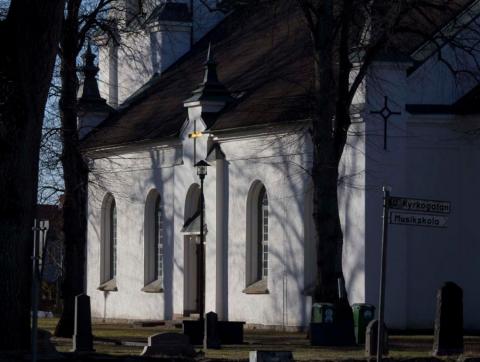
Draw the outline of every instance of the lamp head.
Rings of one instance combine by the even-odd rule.
[[[201,160],[195,164],[195,166],[197,169],[197,175],[198,175],[202,178],[204,178],[207,174],[207,167],[210,166],[206,161],[202,160]]]

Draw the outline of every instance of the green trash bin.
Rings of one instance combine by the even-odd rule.
[[[328,303],[315,303],[312,305],[311,322],[314,323],[332,323],[334,322],[335,314],[335,308],[334,304]]]
[[[354,323],[355,336],[357,344],[365,344],[365,340],[366,330],[369,323],[374,319],[375,315],[375,306],[368,304],[363,303],[359,303],[352,306],[353,311]]]

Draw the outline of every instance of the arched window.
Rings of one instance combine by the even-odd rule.
[[[145,215],[144,228],[145,232],[144,243],[144,288],[141,289],[146,292],[159,292],[163,291],[164,261],[164,233],[163,212],[162,201],[160,196],[156,190],[152,190],[147,197],[145,208]]]
[[[257,233],[258,231],[257,248],[259,256],[258,259],[257,278],[260,279],[268,277],[268,226],[268,197],[266,192],[265,187],[262,187],[258,200],[257,212],[259,220],[258,219]]]
[[[155,204],[154,216],[155,224],[154,226],[155,230],[155,239],[154,237],[155,253],[155,279],[163,280],[163,224],[162,220],[163,216],[162,217],[161,199],[159,195],[156,199]]]
[[[101,233],[101,261],[100,269],[101,275],[100,279],[101,283],[99,289],[111,291],[118,290],[116,289],[117,255],[117,213],[115,200],[111,194],[107,194],[105,197],[102,208]]]
[[[116,204],[114,199],[112,197],[112,201],[110,207],[109,214],[110,234],[109,238],[110,250],[111,250],[110,255],[110,262],[109,269],[110,279],[115,278],[116,274],[117,252],[117,219]]]
[[[251,188],[247,200],[247,214],[246,257],[246,281],[247,287],[243,292],[250,293],[267,293],[267,279],[269,272],[269,210],[268,195],[265,187],[260,181],[255,181]]]

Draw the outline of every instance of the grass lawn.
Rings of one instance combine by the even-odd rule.
[[[258,350],[279,350],[292,351],[295,360],[348,359],[364,358],[364,347],[313,347],[309,345],[309,341],[304,333],[294,333],[259,330],[245,330],[245,345],[224,346],[219,350],[208,350],[205,357],[218,359],[247,360],[249,351]],[[148,336],[158,333],[167,332],[181,332],[181,329],[172,326],[142,327],[127,323],[106,323],[97,322],[93,323],[94,347],[97,353],[113,355],[139,355],[144,348],[140,346],[133,346],[121,344],[127,342],[146,343]],[[432,336],[395,336],[390,336],[390,356],[396,358],[430,357],[432,348],[433,340]],[[465,341],[465,356],[480,356],[480,337],[466,336]],[[73,345],[70,339],[52,337],[52,340],[59,352],[68,352]],[[58,318],[39,319],[39,327],[53,333]]]

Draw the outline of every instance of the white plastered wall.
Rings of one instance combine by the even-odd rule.
[[[281,137],[269,137],[247,138],[235,140],[221,140],[221,147],[226,156],[228,184],[228,221],[228,316],[230,320],[245,320],[249,323],[255,324],[297,326],[304,325],[307,314],[306,299],[304,293],[304,270],[303,237],[304,233],[303,212],[305,197],[304,193],[308,179],[302,167],[306,165],[304,139],[298,136],[289,135]],[[269,205],[269,274],[267,279],[269,294],[246,294],[242,291],[246,288],[246,239],[247,195],[254,181],[261,181],[266,189]]]
[[[308,179],[302,168],[306,165],[304,140],[296,134],[279,138],[270,136],[219,141],[227,160],[212,161],[205,182],[206,222],[208,230],[206,237],[206,311],[214,310],[220,313],[222,319],[241,320],[254,324],[298,326],[304,325],[309,313],[304,288],[304,192]],[[182,134],[183,147],[152,147],[150,151],[125,152],[120,155],[95,160],[95,170],[92,174],[89,192],[89,219],[87,261],[87,292],[92,298],[92,316],[102,318],[161,319],[183,314],[183,252],[184,238],[182,233],[185,199],[188,188],[194,183],[199,183],[193,164],[193,141],[186,136],[193,130],[193,122],[188,122]],[[246,205],[248,190],[254,180],[262,180],[268,192],[270,216],[268,295],[248,295],[242,292],[245,287]],[[165,216],[166,243],[165,254],[165,293],[146,293],[141,291],[143,284],[143,224],[145,200],[148,193],[155,186],[162,197]],[[118,236],[117,292],[105,293],[96,289],[99,285],[100,206],[106,192],[110,192],[117,202]],[[222,177],[229,192],[223,194],[223,201],[217,194],[217,162],[223,162],[225,172]],[[221,210],[225,218],[222,238],[217,238],[217,205],[228,205],[228,210]],[[207,136],[197,140],[197,161],[206,156]],[[228,260],[220,262],[221,255],[228,255]],[[223,247],[217,256],[217,246]],[[197,130],[204,126],[197,123]]]
[[[144,221],[145,201],[148,194],[154,187],[162,197],[163,204],[165,241],[164,250],[165,255],[172,255],[174,196],[173,165],[179,162],[181,150],[177,147],[163,147],[140,152],[127,152],[95,160],[94,169],[90,176],[88,212],[87,273],[87,293],[91,296],[92,316],[102,318],[153,319],[171,318],[173,306],[172,287],[172,260],[166,258],[164,264],[165,272],[164,293],[146,293],[141,291],[144,285]],[[101,204],[107,192],[111,193],[115,199],[117,210],[117,292],[104,292],[96,289],[100,284],[100,266]]]
[[[378,301],[378,283],[380,263],[381,222],[382,208],[382,185],[390,185],[395,196],[452,201],[452,210],[447,229],[389,225],[388,257],[385,312],[387,325],[392,328],[433,328],[436,304],[436,291],[445,281],[454,281],[464,289],[464,320],[466,328],[477,328],[480,324],[475,307],[479,302],[476,290],[479,272],[477,258],[479,249],[473,240],[478,240],[478,231],[468,223],[475,224],[475,212],[472,202],[477,196],[473,186],[478,176],[479,142],[471,131],[477,127],[477,116],[456,116],[452,114],[422,115],[407,113],[405,104],[425,105],[452,105],[476,84],[462,73],[456,79],[446,65],[433,56],[429,58],[410,75],[402,64],[386,63],[377,63],[373,65],[366,82],[367,106],[368,113],[363,114],[366,121],[366,200],[365,213],[366,231],[365,235],[366,251],[366,301],[376,305]],[[456,69],[478,72],[470,56],[446,46],[442,51],[442,58]],[[383,151],[383,119],[369,112],[383,108],[384,96],[388,96],[390,108],[403,114],[391,116],[388,125],[388,149]]]

